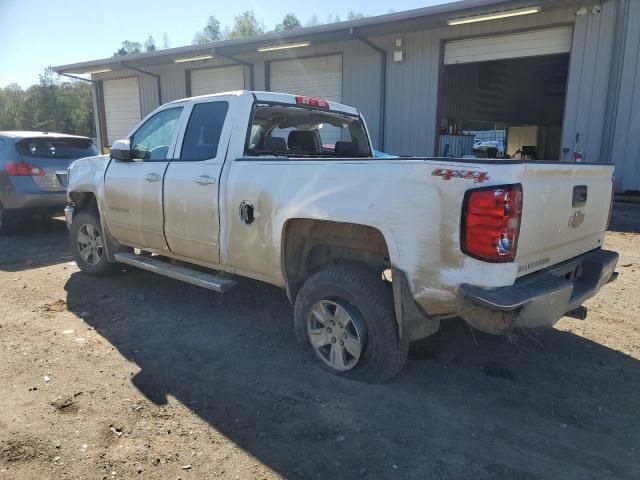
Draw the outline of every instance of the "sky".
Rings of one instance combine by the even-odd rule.
[[[423,7],[447,2],[452,0],[350,0],[326,0],[315,2],[283,0],[271,1],[257,1],[155,0],[0,0],[0,88],[15,82],[24,88],[38,82],[38,76],[47,67],[110,57],[125,40],[144,42],[151,34],[160,48],[164,34],[168,35],[171,47],[190,45],[194,34],[203,28],[209,15],[215,15],[222,24],[232,26],[235,15],[247,10],[253,10],[266,29],[272,29],[289,12],[295,13],[303,24],[315,13],[322,22],[330,15],[338,15],[344,20],[350,10],[370,16]]]

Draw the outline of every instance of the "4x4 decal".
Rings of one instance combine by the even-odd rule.
[[[444,169],[438,168],[433,171],[431,175],[434,176],[440,176],[444,180],[450,180],[453,178],[461,178],[467,180],[474,180],[474,183],[481,183],[489,179],[488,172],[482,172],[467,170],[460,170]]]

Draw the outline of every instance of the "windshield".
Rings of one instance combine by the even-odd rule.
[[[371,157],[371,152],[365,128],[359,117],[337,112],[286,105],[260,104],[255,108],[252,118],[246,146],[246,154],[250,156],[261,155],[299,157],[333,156],[338,157]]]

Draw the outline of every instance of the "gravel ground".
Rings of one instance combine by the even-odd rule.
[[[0,241],[0,479],[189,479],[356,478],[425,479],[638,479],[640,470],[640,205],[617,204],[606,246],[620,252],[619,279],[586,304],[591,312],[586,322],[565,318],[554,329],[519,333],[510,339],[473,332],[460,320],[447,321],[438,334],[412,345],[408,364],[398,378],[382,387],[351,382],[329,375],[297,348],[292,330],[292,311],[282,290],[246,279],[224,296],[129,268],[107,278],[91,278],[80,273],[68,254],[66,228],[60,218],[23,227]]]

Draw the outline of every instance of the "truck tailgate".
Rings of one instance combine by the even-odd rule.
[[[518,264],[518,276],[522,276],[571,258],[602,246],[608,219],[612,197],[612,186],[613,166],[586,164],[555,164],[550,162],[538,163],[533,162],[525,164],[522,180],[523,196],[523,205],[521,225],[516,260]]]

